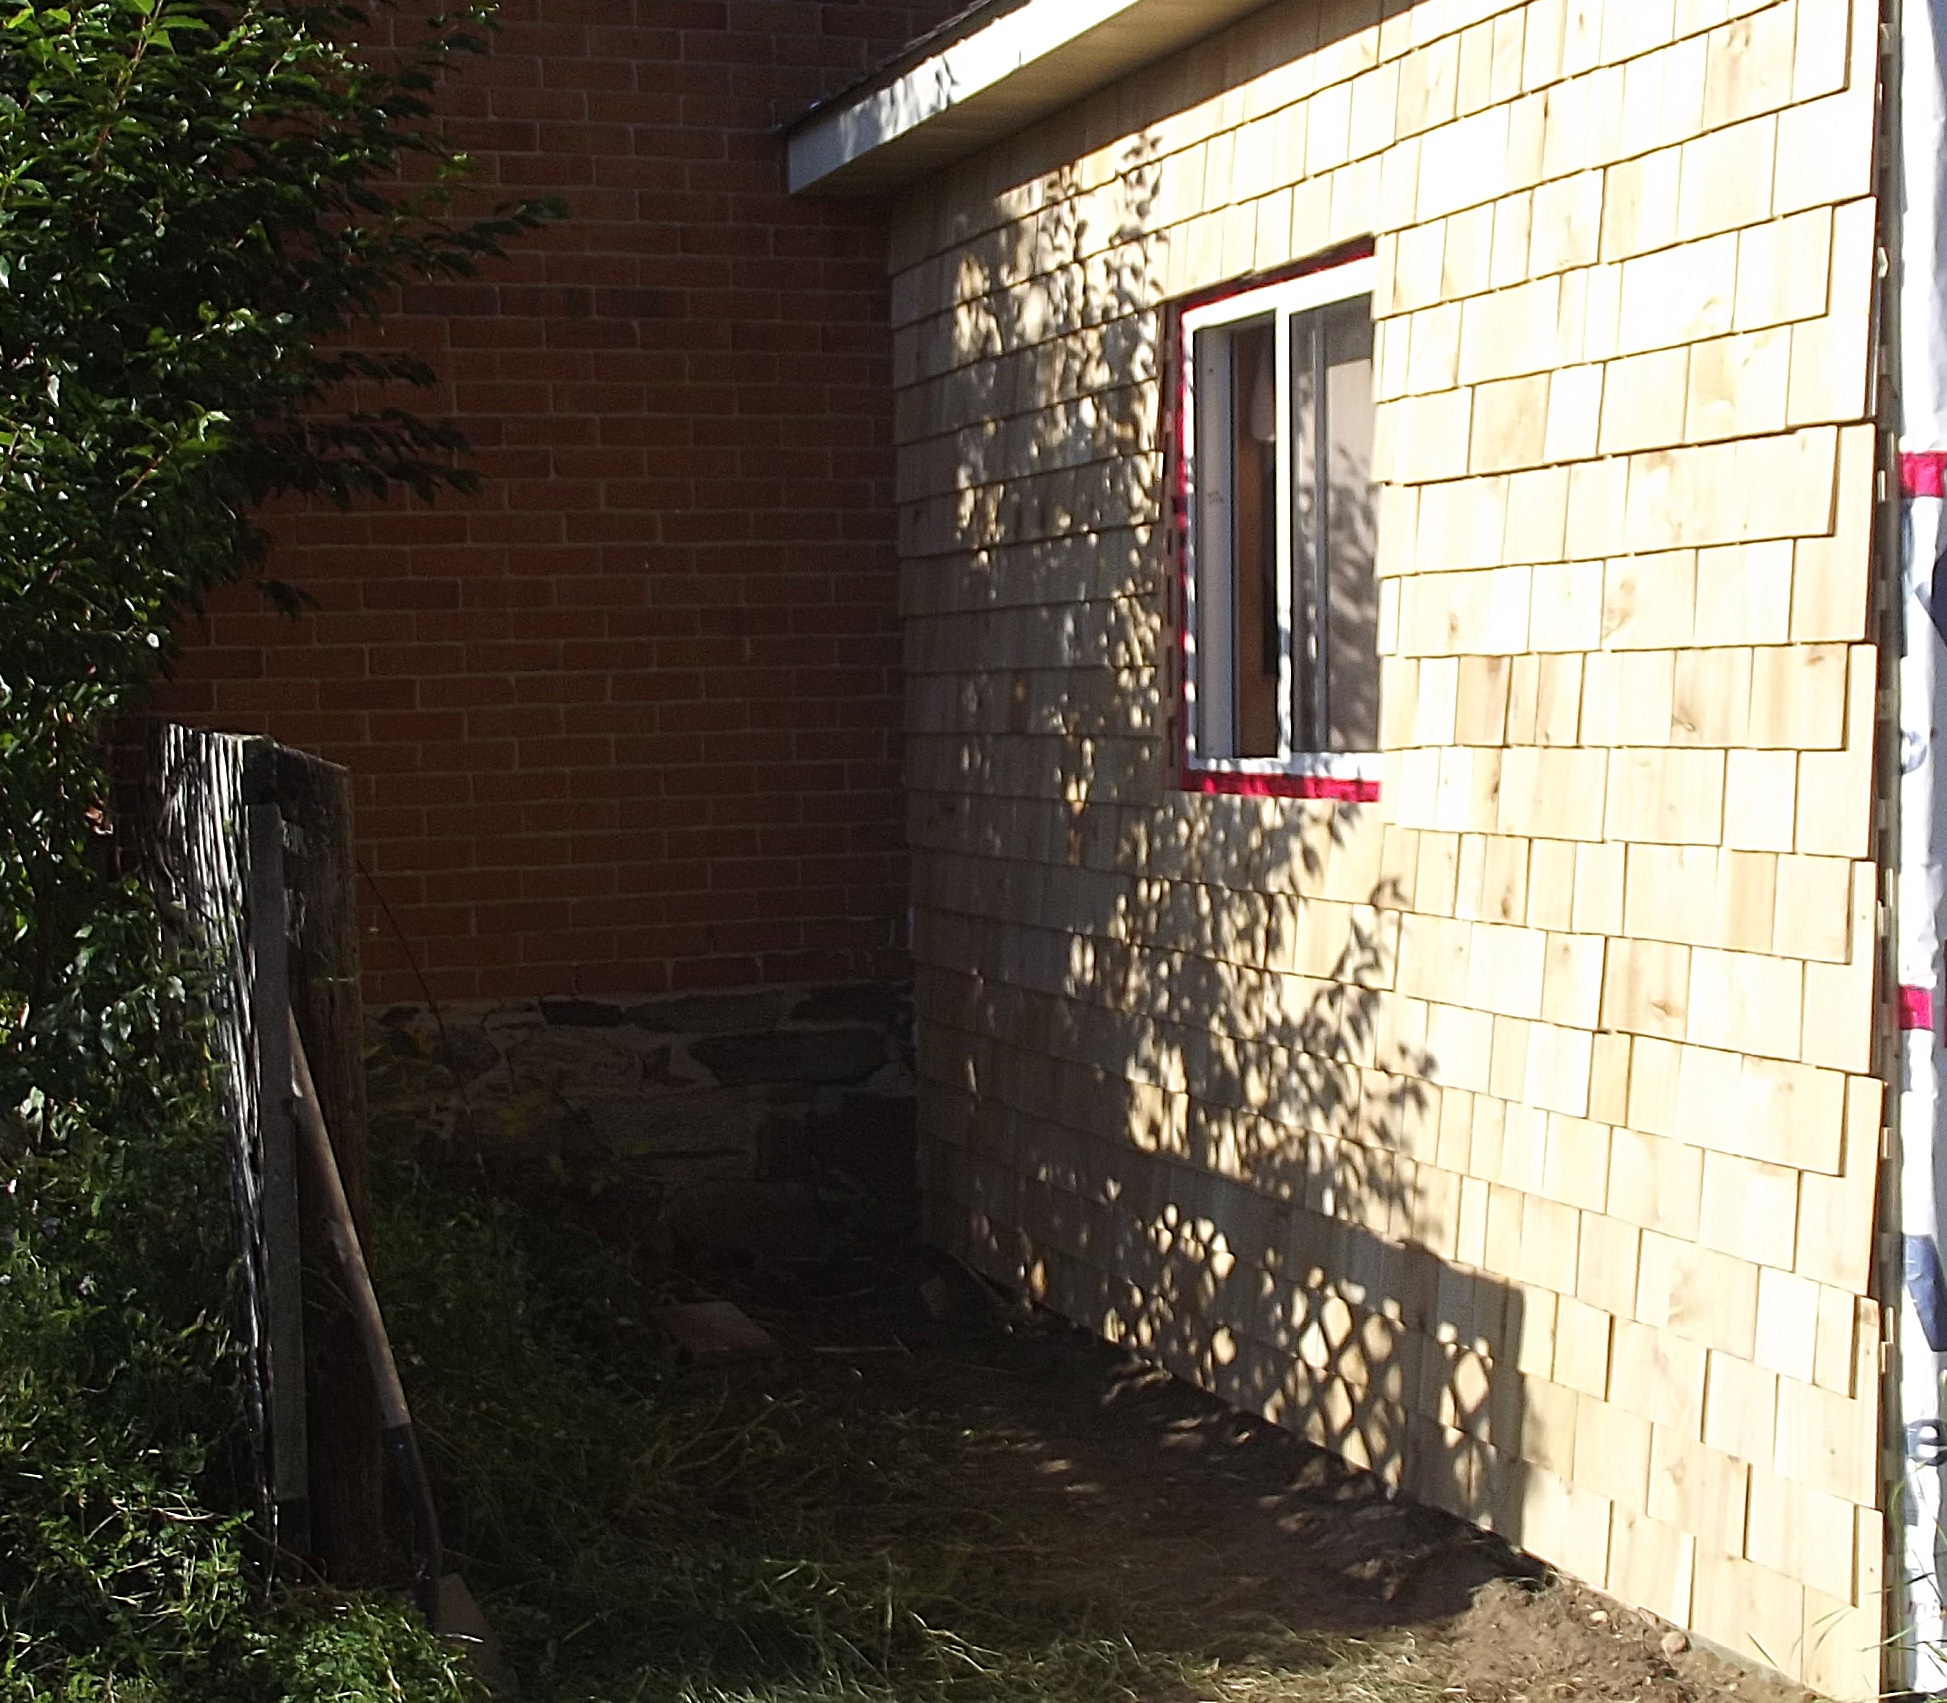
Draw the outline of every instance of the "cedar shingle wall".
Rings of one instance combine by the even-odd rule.
[[[269,732],[352,768],[362,852],[438,998],[640,991],[900,973],[907,891],[897,767],[898,689],[882,211],[786,197],[776,126],[953,9],[954,0],[892,5],[780,0],[506,0],[488,58],[462,62],[438,97],[447,133],[476,160],[486,198],[560,195],[570,215],[467,284],[411,289],[383,333],[436,368],[440,385],[414,405],[455,416],[477,448],[483,496],[410,511],[283,515],[270,571],[313,595],[320,608],[293,627],[241,592],[197,625],[165,710],[207,724]],[[374,908],[366,961],[372,998],[420,1000],[421,981]]]
[[[1875,1068],[1874,756],[1878,660],[1868,602],[1875,467],[1868,399],[1877,12],[1862,2],[1432,0],[1406,7],[1285,4],[912,192],[893,233],[894,349],[927,1180],[934,1232],[1063,1309],[1620,1595],[1843,1696],[1876,1690],[1883,1545],[1872,1249],[1883,1096]],[[1159,305],[1187,291],[1375,235],[1386,774],[1377,806],[1197,796],[1174,791],[1173,560],[1163,528]]]

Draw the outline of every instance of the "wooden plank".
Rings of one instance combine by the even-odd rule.
[[[268,800],[245,806],[247,858],[245,881],[251,972],[250,992],[261,1160],[261,1213],[268,1330],[266,1343],[270,1487],[277,1514],[276,1540],[281,1548],[307,1554],[310,1547],[308,1429],[304,1382],[303,1311],[295,1130],[291,1110],[292,1065],[287,1036],[288,958],[281,815]],[[246,760],[246,797],[258,789],[260,752],[253,750]]]
[[[351,775],[347,770],[281,746],[274,752],[275,792],[284,834],[286,887],[292,897],[289,987],[291,1001],[359,1241],[370,1246],[369,1176]],[[377,1583],[385,1574],[387,1548],[382,1518],[384,1474],[379,1407],[365,1354],[331,1260],[321,1202],[308,1198],[301,1201],[313,1552],[320,1567],[336,1584]]]

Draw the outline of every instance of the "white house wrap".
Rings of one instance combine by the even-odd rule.
[[[1942,941],[1947,938],[1947,792],[1942,792],[1941,737],[1947,722],[1947,671],[1941,668],[1947,619],[1947,563],[1942,563],[1942,473],[1947,464],[1947,178],[1943,178],[1943,137],[1947,137],[1947,36],[1939,0],[1907,0],[1901,15],[1899,113],[1901,200],[1897,259],[1903,648],[1898,673],[1901,772],[1897,960],[1903,1059],[1899,1098],[1900,1216],[1904,1270],[1898,1343],[1898,1404],[1905,1477],[1890,1503],[1901,1535],[1901,1686],[1930,1693],[1947,1690],[1947,1595],[1943,1595],[1942,1467],[1947,1464],[1947,1414],[1943,1414],[1942,1373],[1947,1367],[1947,1274],[1943,1274],[1939,1208],[1947,1187],[1947,1131],[1942,1121],[1943,1022],[1947,1022],[1947,982],[1943,982]]]

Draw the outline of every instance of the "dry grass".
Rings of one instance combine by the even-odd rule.
[[[663,1362],[644,1314],[678,1292],[643,1280],[619,1251],[402,1175],[388,1180],[380,1276],[442,1492],[452,1556],[484,1603],[530,1698],[549,1703],[666,1699],[692,1703],[1135,1703],[1429,1702],[1441,1691],[1403,1632],[1366,1640],[1293,1630],[1255,1611],[1102,1561],[1091,1567],[1048,1537],[1048,1496],[1027,1484],[1010,1439],[929,1410],[881,1400],[829,1359],[780,1393],[761,1384],[677,1376]],[[545,1272],[522,1254],[524,1235],[547,1252]]]

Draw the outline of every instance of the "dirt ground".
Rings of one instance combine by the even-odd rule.
[[[1269,1423],[1239,1414],[1145,1364],[1047,1316],[1011,1311],[943,1258],[910,1245],[846,1263],[774,1261],[700,1273],[712,1291],[738,1301],[783,1344],[782,1360],[760,1376],[814,1395],[846,1387],[872,1405],[919,1415],[984,1501],[1009,1509],[1033,1541],[993,1562],[1017,1573],[1022,1592],[1082,1593],[1113,1605],[1131,1629],[1164,1612],[1242,1634],[1270,1622],[1355,1642],[1409,1670],[1414,1691],[1484,1703],[1548,1703],[1573,1697],[1647,1703],[1805,1703],[1804,1689],[1668,1639],[1671,1628],[1544,1572],[1494,1538],[1402,1497]]]

